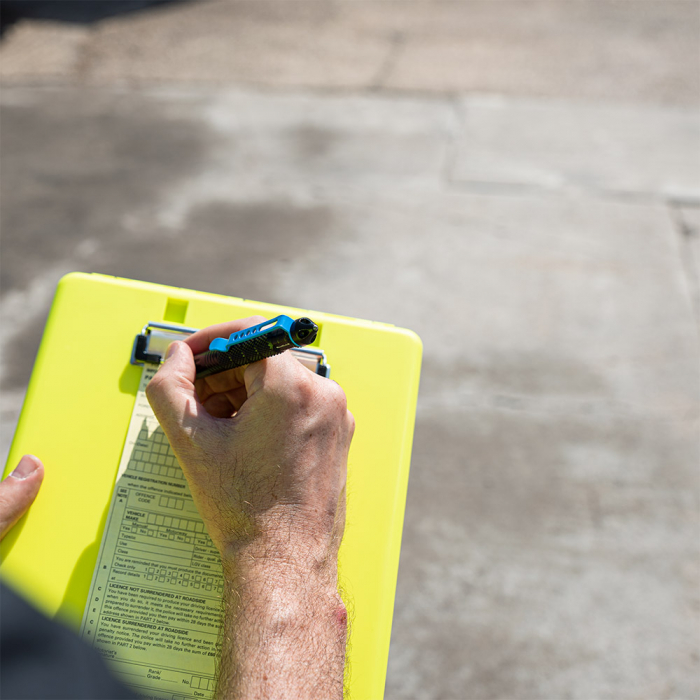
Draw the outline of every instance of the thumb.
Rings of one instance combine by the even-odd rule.
[[[38,458],[31,455],[24,455],[18,465],[8,477],[0,483],[0,539],[2,539],[12,527],[22,516],[33,502],[36,497],[44,477],[44,468],[42,463]]]
[[[155,415],[170,441],[176,436],[179,430],[189,423],[188,418],[196,418],[201,421],[208,415],[196,395],[194,383],[196,370],[191,349],[185,342],[176,341],[169,346],[164,363],[148,384],[145,392]]]

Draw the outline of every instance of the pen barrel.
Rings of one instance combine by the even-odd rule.
[[[226,351],[209,350],[194,357],[197,369],[196,378],[202,378],[248,364],[276,355],[294,346],[287,333],[282,329],[276,329],[267,333],[235,343]]]

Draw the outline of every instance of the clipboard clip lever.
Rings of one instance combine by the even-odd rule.
[[[132,349],[131,364],[161,364],[168,346],[172,342],[185,339],[196,331],[197,329],[177,325],[151,321],[144,326],[140,334],[136,335]]]
[[[149,321],[140,333],[135,336],[130,362],[134,365],[153,364],[161,364],[168,346],[174,341],[183,340],[198,330],[180,325]],[[326,378],[330,377],[330,367],[327,363],[325,353],[321,350],[309,347],[298,347],[288,351],[299,361],[310,370]]]

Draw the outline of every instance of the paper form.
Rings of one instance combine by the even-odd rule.
[[[126,684],[145,697],[155,700],[177,700],[212,697],[215,685],[216,664],[219,654],[219,636],[223,580],[219,555],[207,533],[195,507],[184,475],[146,399],[145,388],[158,368],[145,365],[139,387],[81,628],[82,638],[100,652],[116,675]]]

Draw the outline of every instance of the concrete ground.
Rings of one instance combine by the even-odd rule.
[[[700,7],[695,0],[570,0],[285,2],[224,0],[158,4],[108,2],[93,14],[55,2],[24,3],[0,38],[2,197],[2,449],[6,455],[56,280],[70,270],[94,271],[384,321],[412,328],[424,339],[425,354],[387,684],[387,699],[449,700],[698,698],[700,694],[699,348],[700,286]]]

